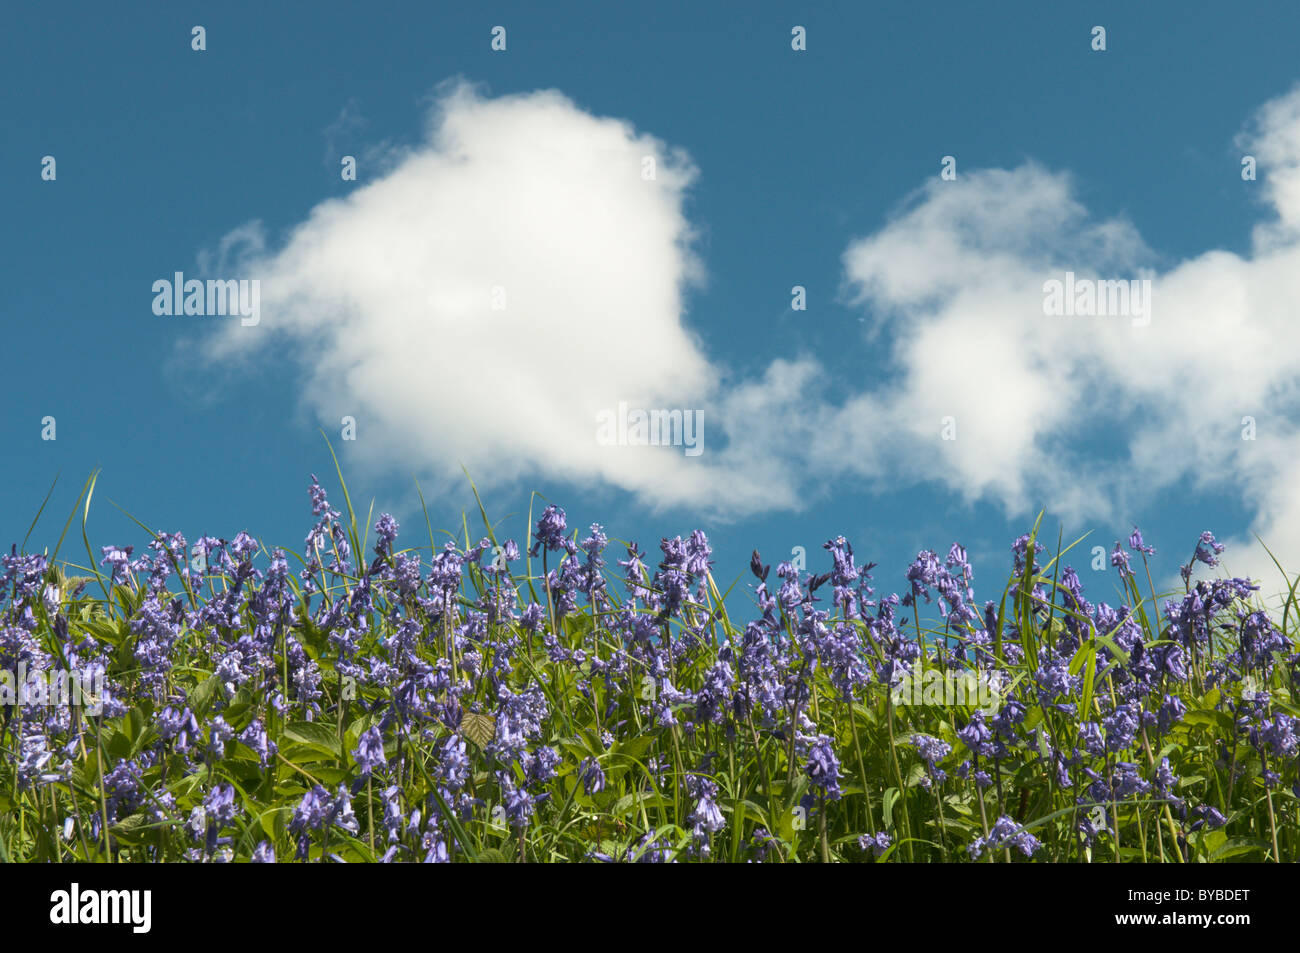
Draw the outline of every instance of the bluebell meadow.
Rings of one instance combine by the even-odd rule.
[[[369,528],[334,508],[314,477],[309,492],[314,521],[300,553],[265,548],[244,531],[229,539],[152,533],[145,549],[104,545],[88,567],[14,549],[0,560],[0,668],[53,674],[73,670],[97,676],[93,706],[10,700],[0,716],[0,859],[164,862],[674,862],[1067,862],[1295,860],[1300,847],[1295,590],[1269,612],[1251,580],[1206,576],[1224,549],[1208,531],[1195,540],[1178,592],[1158,594],[1145,565],[1153,550],[1137,531],[1111,554],[1119,605],[1090,601],[1065,549],[1051,555],[1034,530],[1012,543],[1010,580],[981,602],[964,548],[923,552],[898,575],[899,591],[883,595],[845,537],[828,540],[820,572],[751,558],[747,592],[720,592],[706,534],[664,537],[654,558],[631,542],[614,553],[601,525],[571,531],[562,508],[549,504],[520,541],[487,535],[403,549],[396,520],[384,514]],[[936,670],[1000,685],[996,704],[897,704],[898,685]]]

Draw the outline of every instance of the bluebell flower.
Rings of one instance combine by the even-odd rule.
[[[811,746],[805,769],[813,787],[829,800],[838,800],[841,796],[839,784],[840,764],[829,736],[823,734],[818,736]]]
[[[578,769],[578,777],[582,784],[585,792],[588,796],[604,790],[606,782],[605,774],[596,759],[589,757],[581,762]]]
[[[567,550],[566,530],[567,526],[565,513],[562,509],[552,504],[547,506],[537,524],[535,535],[535,542],[528,552],[532,556],[536,556],[541,548],[550,551]]]
[[[858,842],[859,848],[865,851],[870,850],[875,857],[879,857],[885,853],[892,844],[892,836],[886,832],[881,831],[874,835],[859,835]]]
[[[376,554],[380,556],[386,556],[391,554],[391,547],[398,534],[400,524],[389,514],[385,513],[381,515],[374,527],[378,538],[375,547]]]
[[[1128,554],[1123,550],[1119,541],[1116,541],[1115,546],[1110,558],[1111,564],[1118,569],[1121,580],[1132,578],[1133,574],[1130,566]]]
[[[979,858],[986,849],[995,851],[1007,847],[1018,849],[1024,856],[1029,857],[1039,850],[1041,845],[1035,837],[1009,817],[1004,815],[997,820],[987,838],[977,837],[967,848],[973,858]]]
[[[1145,556],[1150,556],[1155,554],[1155,548],[1145,545],[1143,539],[1142,534],[1135,525],[1133,531],[1129,539],[1129,547],[1135,552],[1139,552]]]
[[[386,762],[383,739],[377,727],[371,727],[359,735],[357,748],[351,751],[362,777],[368,777],[373,771],[383,768]]]

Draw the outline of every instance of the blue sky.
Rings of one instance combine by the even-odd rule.
[[[844,533],[888,592],[918,550],[963,542],[975,557],[977,596],[995,598],[1009,564],[1008,544],[1046,507],[1048,529],[1109,547],[1139,522],[1167,578],[1204,528],[1299,555],[1294,426],[1295,226],[1300,216],[1295,4],[1255,3],[1248,16],[1207,3],[930,5],[792,4],[499,4],[449,11],[433,5],[321,3],[299,9],[239,3],[143,5],[132,12],[79,3],[6,8],[0,16],[5,299],[0,539],[20,541],[56,473],[60,484],[29,546],[52,546],[88,472],[103,468],[89,527],[93,543],[147,542],[109,499],[155,528],[229,537],[240,530],[296,548],[309,527],[308,474],[333,475],[322,427],[337,447],[355,502],[397,514],[408,545],[426,541],[412,477],[424,486],[434,527],[455,528],[472,501],[458,466],[467,462],[503,535],[522,536],[531,490],[567,507],[571,528],[594,522],[654,553],[659,536],[708,530],[722,586],[741,573],[754,546],[774,562],[802,544],[816,570],[825,540]],[[439,309],[437,328],[483,319],[454,303],[394,309],[373,287],[427,289],[423,253],[459,247],[489,251],[512,276],[535,269],[537,316],[519,305],[492,331],[432,332],[420,307]],[[1111,280],[1154,274],[1158,289],[1149,333],[1103,317],[1087,325],[1002,315],[1035,302],[1016,288],[1067,268]],[[648,400],[704,411],[707,445],[699,459],[665,448],[592,448],[589,401]],[[260,326],[243,334],[237,318],[155,316],[151,285],[181,270],[188,277],[258,277],[266,283]],[[584,189],[571,170],[586,141],[632,156],[658,149],[664,173],[651,194],[633,177]],[[352,247],[343,260],[284,253],[297,229],[327,200],[340,200],[315,238]],[[517,220],[492,179],[520,167],[541,200]],[[460,167],[429,136],[440,114],[464,125]],[[593,237],[583,224],[627,200],[617,231]],[[512,400],[465,399],[497,379],[517,382]],[[342,442],[338,417],[355,405],[358,440]],[[1083,577],[1097,599],[1115,589],[1110,572]],[[940,417],[951,412],[959,428],[952,448],[939,442]],[[352,206],[360,191],[388,179],[384,200]],[[1259,180],[1242,181],[1241,156],[1260,154]],[[357,182],[340,179],[340,156],[359,157]],[[1258,442],[1240,440],[1243,415],[1259,420]],[[790,310],[792,286],[807,288],[807,311]],[[522,425],[547,438],[516,452]],[[1107,50],[1089,49],[1092,26],[1107,28]],[[944,155],[956,157],[957,181],[939,180]],[[490,49],[493,26],[507,27],[507,50]],[[793,26],[807,28],[807,51],[791,50]],[[207,50],[191,50],[192,26],[205,27]],[[56,157],[57,179],[41,180],[43,156]],[[44,416],[57,419],[57,440],[41,440]],[[1234,569],[1261,565],[1243,549]]]

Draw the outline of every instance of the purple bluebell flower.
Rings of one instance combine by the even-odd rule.
[[[528,553],[535,557],[542,548],[549,551],[567,550],[566,531],[567,527],[565,511],[552,504],[547,506],[538,522],[534,536],[535,541]]]
[[[386,759],[382,735],[377,727],[370,727],[359,736],[357,748],[352,751],[353,756],[362,777],[369,777],[373,771],[381,769],[386,765]]]
[[[985,724],[985,717],[982,711],[976,710],[972,715],[966,726],[957,731],[957,736],[973,754],[979,757],[992,757],[994,749],[991,743],[993,737],[991,732]]]
[[[1135,552],[1139,552],[1145,556],[1150,556],[1155,554],[1155,548],[1144,544],[1143,537],[1137,526],[1134,526],[1133,531],[1129,538],[1129,548]]]
[[[877,858],[883,855],[892,845],[892,838],[890,834],[882,831],[874,835],[860,835],[858,839],[858,845],[861,850],[870,851]]]
[[[818,790],[822,796],[830,800],[838,800],[841,796],[839,784],[840,764],[833,747],[832,740],[829,736],[822,734],[817,737],[810,749],[807,763],[805,769],[814,789]]]
[[[1128,554],[1123,550],[1119,541],[1116,541],[1115,546],[1110,558],[1111,564],[1118,569],[1121,580],[1132,578],[1133,574],[1130,566]]]
[[[1194,813],[1199,815],[1199,819],[1191,826],[1194,831],[1204,825],[1207,829],[1212,830],[1225,826],[1228,822],[1227,818],[1217,809],[1211,806],[1202,804],[1194,808]]]
[[[1179,722],[1186,713],[1187,707],[1179,697],[1165,694],[1157,716],[1157,723],[1161,734],[1168,732],[1172,726]]]
[[[376,554],[380,556],[390,555],[392,545],[398,535],[399,525],[395,519],[389,514],[385,513],[381,515],[374,527],[378,538],[375,547]]]
[[[605,774],[596,759],[589,757],[582,761],[578,769],[578,777],[583,785],[584,791],[588,796],[604,790],[606,782]]]
[[[923,779],[925,786],[929,788],[929,782],[933,781],[942,784],[947,778],[946,773],[941,769],[937,767],[938,763],[948,756],[952,750],[951,745],[937,738],[923,734],[917,734],[913,736],[912,741],[926,765],[927,777]]]
[[[549,746],[543,745],[524,757],[525,782],[534,789],[542,787],[549,783],[557,776],[557,770],[561,763],[560,755],[555,749]]]
[[[1030,536],[1025,534],[1015,540],[1012,546],[1016,575],[1022,574],[1026,570]],[[1044,552],[1045,546],[1035,540],[1034,545],[1034,557]]]
[[[1189,583],[1195,563],[1200,562],[1211,568],[1216,567],[1219,562],[1218,557],[1227,547],[1217,542],[1212,532],[1206,531],[1200,535],[1191,560],[1179,570],[1185,583]]]
[[[510,824],[517,829],[527,828],[535,809],[535,801],[526,789],[519,787],[505,772],[498,775],[505,815]]]
[[[725,825],[725,818],[716,803],[717,785],[712,780],[696,775],[688,775],[688,792],[696,797],[696,803],[687,821],[692,827],[696,846],[703,856],[708,854],[708,836],[722,829]]]
[[[995,851],[1007,847],[1015,848],[1028,858],[1040,849],[1041,845],[1035,837],[1009,817],[1003,814],[994,825],[987,838],[978,837],[969,845],[968,850],[973,858],[979,858],[986,849]]]
[[[451,735],[440,749],[441,756],[434,770],[435,776],[446,789],[453,792],[458,791],[467,781],[470,764],[464,740],[456,735]]]
[[[324,826],[331,810],[331,803],[328,792],[319,785],[315,785],[307,792],[294,810],[289,823],[289,830],[295,832],[319,829]]]

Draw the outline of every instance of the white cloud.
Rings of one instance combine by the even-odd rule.
[[[441,90],[425,142],[401,155],[384,174],[343,199],[321,202],[271,255],[259,233],[241,230],[251,252],[239,267],[263,280],[261,325],[230,329],[212,345],[216,359],[296,352],[309,374],[305,400],[330,428],[345,414],[357,418],[359,452],[352,466],[375,462],[462,482],[462,463],[484,485],[540,474],[582,482],[602,481],[637,493],[654,505],[683,501],[723,507],[757,505],[762,486],[712,455],[687,459],[680,448],[605,447],[596,442],[597,412],[618,407],[705,409],[705,447],[715,438],[709,407],[719,378],[683,321],[686,290],[703,276],[682,202],[697,173],[685,155],[615,119],[593,117],[555,91],[488,99],[462,83]],[[656,159],[654,179],[642,177],[645,156]],[[504,292],[505,310],[493,310],[494,288]]]
[[[1259,194],[1273,218],[1257,228],[1249,257],[1218,250],[1162,267],[1130,222],[1089,217],[1067,175],[1036,166],[972,172],[921,188],[879,231],[848,246],[843,263],[852,298],[871,315],[878,383],[833,401],[824,370],[814,357],[776,360],[754,380],[738,380],[707,357],[685,322],[687,292],[703,277],[683,205],[697,174],[687,157],[620,120],[591,116],[554,90],[488,100],[463,83],[442,90],[425,142],[391,158],[381,176],[343,199],[323,202],[272,252],[256,227],[227,237],[245,243],[245,273],[263,278],[262,325],[230,328],[212,344],[216,359],[246,358],[250,352],[296,353],[308,373],[306,404],[330,427],[345,413],[358,418],[357,460],[460,482],[462,463],[487,486],[542,476],[624,488],[652,506],[685,505],[721,516],[793,508],[840,482],[885,488],[935,482],[970,500],[992,499],[1017,516],[1044,506],[1070,520],[1122,518],[1168,492],[1217,491],[1256,508],[1254,526],[1288,565],[1300,571],[1300,436],[1296,388],[1300,359],[1300,90],[1261,108],[1240,141],[1260,160]],[[687,458],[679,449],[603,447],[595,441],[595,414],[623,402],[633,406],[704,409],[706,454]],[[1153,318],[1143,327],[1121,317],[1045,317],[1042,284],[1066,271],[1101,279],[1154,278]],[[1255,546],[1233,552],[1232,568],[1255,573],[1271,569]],[[1239,439],[1244,415],[1257,418],[1258,440]],[[490,295],[498,285],[507,293],[507,310],[492,311]],[[947,416],[956,417],[958,440],[939,439]],[[657,158],[657,178],[641,178],[646,155]],[[1096,451],[1099,426],[1108,450]]]
[[[1288,567],[1300,572],[1300,436],[1296,387],[1300,358],[1300,100],[1299,90],[1262,108],[1242,142],[1260,159],[1262,194],[1275,218],[1257,229],[1250,257],[1215,250],[1155,272],[1152,257],[1130,223],[1117,219],[1093,223],[1074,198],[1068,177],[1029,164],[1013,171],[983,171],[927,186],[895,220],[845,252],[846,273],[859,301],[876,312],[891,332],[899,384],[874,399],[889,432],[907,436],[901,449],[914,476],[933,474],[968,498],[993,497],[1014,513],[1041,505],[1071,519],[1116,518],[1173,489],[1219,492],[1257,508],[1253,527]],[[1152,320],[1146,327],[1121,317],[1048,317],[1043,314],[1043,283],[1068,271],[1099,279],[1153,278]],[[1250,539],[1238,541],[1232,564],[1239,571],[1276,576],[1272,563]],[[943,415],[957,417],[960,438],[946,447],[937,437]],[[1113,453],[1096,454],[1097,427],[1109,427]],[[1241,440],[1241,418],[1257,419],[1258,440]]]

